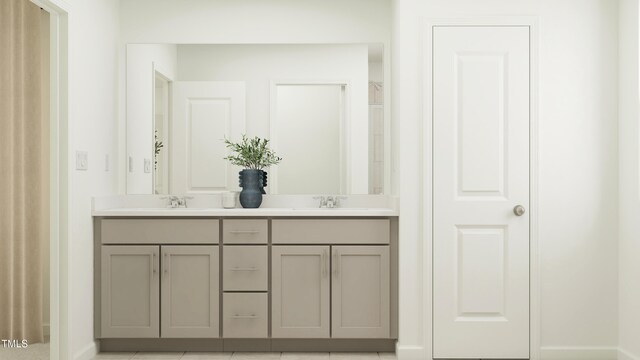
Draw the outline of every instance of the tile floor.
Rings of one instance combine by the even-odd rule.
[[[139,359],[156,360],[308,360],[396,360],[395,353],[303,353],[289,352],[281,353],[277,352],[269,353],[246,352],[224,353],[175,352],[155,353],[151,352],[125,353],[112,352],[110,353],[99,353],[93,360],[135,360]]]
[[[4,347],[2,343],[0,343],[0,360],[49,360],[49,339],[47,336],[45,339],[45,343],[41,343],[31,344],[26,348],[10,348]]]
[[[49,343],[44,343],[32,344],[25,348],[6,348],[2,346],[2,343],[0,343],[0,360],[49,360]]]

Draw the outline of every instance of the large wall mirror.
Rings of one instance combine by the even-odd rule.
[[[243,134],[270,139],[272,148],[283,158],[281,163],[268,169],[269,177],[267,192],[271,194],[383,194],[389,191],[390,150],[389,120],[385,115],[383,44],[264,44],[254,45],[128,44],[127,48],[126,81],[127,147],[127,194],[198,194],[238,190],[238,169],[223,159],[228,153],[223,141],[226,137],[237,142]]]

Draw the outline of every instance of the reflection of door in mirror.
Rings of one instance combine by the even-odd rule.
[[[174,81],[172,85],[172,110],[171,135],[172,145],[170,152],[172,160],[170,174],[171,192],[178,194],[208,194],[237,189],[239,168],[223,158],[229,154],[224,142],[225,138],[235,140],[245,133],[246,116],[246,87],[244,82],[234,81]]]
[[[275,130],[274,145],[278,155],[286,160],[272,170],[272,192],[283,194],[342,194],[346,192],[346,173],[344,137],[345,98],[346,84],[332,83],[334,84],[320,83],[318,84],[277,84],[276,89],[276,103]]]
[[[169,163],[168,148],[169,144],[168,133],[170,117],[169,108],[169,93],[170,81],[160,73],[155,70],[154,79],[154,113],[153,117],[154,125],[154,146],[153,153],[154,155],[153,174],[154,194],[169,194]]]

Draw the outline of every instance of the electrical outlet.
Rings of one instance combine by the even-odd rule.
[[[76,151],[76,170],[85,171],[89,170],[88,169],[88,153],[85,151]]]
[[[150,173],[151,171],[151,160],[145,158],[144,161],[144,172],[146,173]]]

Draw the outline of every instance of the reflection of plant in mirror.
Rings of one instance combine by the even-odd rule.
[[[157,158],[161,151],[161,150],[164,146],[163,142],[158,140],[158,130],[155,130],[154,135],[155,143],[154,148],[155,146],[154,161],[154,169],[157,170],[157,166],[158,162]]]
[[[269,140],[258,137],[257,136],[251,139],[243,134],[242,137],[242,141],[238,143],[234,143],[227,139],[224,140],[227,148],[231,150],[234,154],[231,155],[224,158],[226,160],[230,160],[231,164],[243,167],[246,169],[253,169],[262,170],[267,167],[278,164],[282,159],[275,154],[275,152],[268,147]]]

